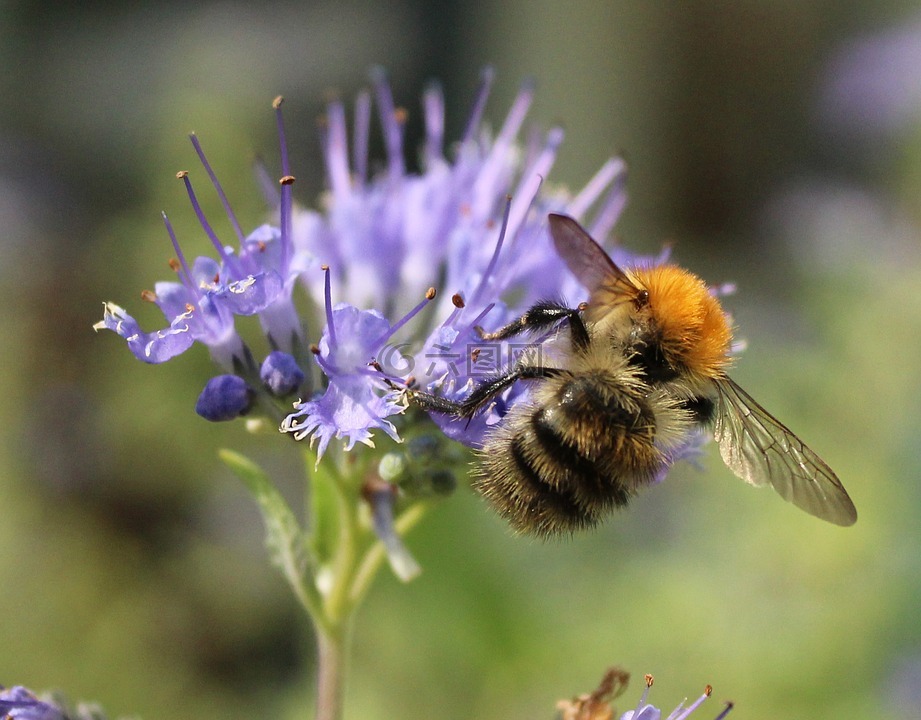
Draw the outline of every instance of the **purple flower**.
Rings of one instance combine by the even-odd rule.
[[[661,720],[662,712],[656,707],[647,703],[649,692],[654,682],[653,676],[646,674],[645,679],[646,685],[639,702],[635,708],[624,713],[620,716],[620,720]],[[700,696],[692,704],[685,706],[684,702],[680,703],[666,718],[666,720],[684,720],[692,715],[711,695],[712,688],[708,685]],[[722,710],[714,720],[723,720],[733,708],[733,703],[727,702]]]
[[[65,714],[58,708],[53,705],[38,699],[33,693],[21,686],[15,686],[9,689],[4,689],[0,685],[0,716],[5,720],[9,718],[17,720],[66,720]]]
[[[312,256],[329,269],[328,287],[318,269],[306,269],[300,277],[316,304],[347,303],[352,309],[375,308],[385,316],[404,317],[399,326],[416,312],[410,305],[440,277],[445,291],[424,322],[415,321],[412,334],[425,340],[412,346],[378,345],[368,332],[352,339],[363,349],[358,361],[332,368],[327,358],[330,348],[329,319],[317,359],[330,384],[324,396],[305,400],[285,422],[283,429],[318,441],[321,453],[334,436],[345,437],[348,446],[370,440],[370,431],[376,428],[396,437],[396,430],[387,417],[400,411],[395,384],[409,376],[426,389],[453,398],[463,397],[490,368],[505,367],[510,357],[541,338],[528,338],[518,342],[484,345],[474,328],[481,324],[498,325],[510,320],[538,299],[563,295],[577,302],[585,293],[556,257],[545,225],[548,211],[562,211],[582,218],[594,207],[590,229],[602,237],[610,231],[625,203],[624,164],[620,159],[609,159],[578,196],[540,194],[543,179],[549,174],[564,134],[556,127],[521,150],[516,142],[533,97],[533,87],[523,86],[495,137],[481,120],[493,78],[489,70],[483,76],[464,135],[448,157],[444,151],[444,99],[438,86],[429,87],[422,100],[426,133],[420,174],[407,173],[403,160],[403,113],[396,108],[384,74],[376,72],[372,79],[387,153],[384,171],[369,178],[367,155],[371,94],[358,95],[350,149],[344,104],[336,100],[329,106],[323,141],[329,191],[325,211],[294,210],[292,244],[303,257]],[[446,433],[468,444],[478,444],[488,426],[500,419],[505,407],[523,397],[527,388],[521,383],[471,422],[436,418]],[[351,330],[337,327],[339,345]]]
[[[254,403],[254,392],[243,379],[236,375],[224,374],[210,379],[200,395],[196,405],[196,412],[204,419],[215,422],[232,420],[248,413]]]
[[[921,75],[917,72],[921,59],[921,16],[915,16],[907,23],[854,39],[842,45],[831,59],[825,71],[820,106],[823,121],[835,129],[858,140],[873,140],[902,130],[921,117]]]
[[[166,226],[174,250],[177,281],[160,283],[144,297],[156,303],[170,324],[165,328],[145,333],[125,311],[109,302],[100,328],[113,330],[125,339],[134,355],[147,362],[165,362],[198,342],[207,346],[225,374],[208,383],[198,402],[199,415],[216,421],[238,416],[253,407],[278,413],[282,430],[316,446],[318,462],[333,440],[342,440],[346,451],[359,443],[373,446],[375,433],[401,440],[396,417],[405,410],[401,389],[407,381],[451,399],[461,399],[485,377],[503,372],[525,354],[553,356],[549,334],[485,343],[476,328],[496,328],[519,316],[537,301],[555,297],[575,307],[588,293],[558,258],[546,228],[548,212],[562,212],[579,220],[595,238],[608,237],[626,203],[626,165],[618,158],[608,159],[578,194],[543,190],[564,136],[560,128],[528,133],[525,145],[518,143],[534,93],[531,84],[523,85],[496,134],[482,119],[494,76],[489,69],[482,76],[466,128],[458,142],[446,147],[444,135],[445,101],[439,87],[430,85],[421,98],[425,131],[420,173],[409,173],[404,162],[403,125],[407,113],[397,107],[383,72],[372,73],[372,91],[357,96],[350,136],[344,103],[330,102],[321,137],[328,189],[321,211],[295,206],[280,97],[274,104],[281,151],[281,179],[268,193],[277,213],[276,224],[263,224],[245,236],[196,137],[191,141],[236,234],[237,252],[218,238],[200,206],[188,173],[178,173],[215,255],[188,264],[168,220]],[[488,428],[501,420],[510,406],[528,398],[528,383],[516,383],[469,422],[435,414],[434,419],[446,434],[468,445],[480,446]],[[235,331],[236,316],[258,315],[269,347],[260,364]],[[381,171],[372,176],[368,157],[373,96],[387,151]],[[300,285],[324,314],[305,318],[295,309],[294,291]],[[611,256],[622,266],[663,262],[668,254],[644,259],[615,246]],[[670,449],[674,460],[692,456],[701,439],[695,434],[684,447]],[[294,390],[303,393],[292,412],[278,400]],[[316,389],[309,383],[314,362],[323,380]],[[321,337],[308,353],[305,339],[311,331]],[[444,290],[437,298],[431,286],[438,282]]]
[[[294,357],[284,352],[276,350],[270,353],[264,360],[260,369],[260,379],[271,394],[277,397],[285,397],[294,393],[305,379],[305,374],[298,364]]]
[[[619,667],[612,667],[606,672],[597,688],[593,692],[580,695],[570,700],[563,700],[557,703],[561,720],[610,720],[613,716],[611,702],[620,696],[626,690],[630,675]],[[653,676],[648,674],[645,677],[645,687],[641,697],[635,708],[622,714],[619,720],[661,720],[662,715],[660,710],[647,702],[650,689],[654,682]],[[666,720],[684,720],[692,715],[711,694],[712,688],[708,685],[701,696],[689,706],[685,706],[685,700],[667,716]],[[727,702],[715,720],[724,720],[733,707],[733,703]]]

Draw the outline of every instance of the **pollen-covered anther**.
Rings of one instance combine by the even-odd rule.
[[[646,674],[645,676],[644,674],[644,680],[647,688],[649,688],[653,686],[654,682],[654,676],[650,674]]]
[[[279,94],[272,102],[272,107],[276,110],[280,108],[284,101],[284,97]]]
[[[180,261],[176,258],[170,258],[168,262],[169,267],[175,272],[179,272],[182,267]]]
[[[186,303],[185,308],[186,312],[190,313],[194,311],[195,309],[194,305],[190,304],[191,303]]]
[[[296,181],[295,176],[291,175],[285,175],[279,179],[279,184],[284,186],[291,185]]]
[[[155,292],[148,289],[146,289],[141,292],[141,299],[144,301],[154,303],[157,301],[157,296]]]
[[[481,353],[481,348],[474,348],[471,352],[470,357],[472,362],[476,363]]]
[[[180,171],[176,173],[176,178],[179,179],[183,179],[189,176],[189,172],[185,170]]]
[[[713,689],[711,685],[707,684],[704,690],[704,694],[709,698],[712,694]]]
[[[452,303],[456,308],[461,309],[465,308],[465,303],[463,298],[460,293],[455,293],[452,297]]]
[[[320,267],[321,271],[325,272],[329,271],[330,268],[329,265],[325,264],[321,264]]]
[[[435,298],[436,296],[436,290],[434,287],[430,287],[425,293],[425,297],[427,300],[431,300]]]
[[[394,117],[397,123],[402,125],[406,123],[408,119],[409,114],[407,109],[402,107],[397,107],[394,111]]]
[[[261,241],[261,240],[257,242],[257,248],[260,253],[264,253],[267,248],[267,244],[263,241]]]

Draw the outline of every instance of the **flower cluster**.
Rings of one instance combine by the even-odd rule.
[[[39,699],[34,693],[22,686],[17,686],[7,689],[0,685],[0,717],[4,720],[105,720],[106,716],[97,704],[81,703],[72,709],[66,706],[64,702],[57,698]]]
[[[584,694],[569,700],[563,700],[557,703],[560,720],[612,720],[614,713],[610,703],[625,692],[630,678],[629,673],[614,666],[606,672],[599,685],[593,692]],[[661,720],[662,714],[658,708],[648,703],[649,692],[654,682],[653,676],[648,674],[644,676],[645,687],[640,699],[635,708],[620,715],[620,720]],[[711,696],[712,688],[708,685],[700,696],[691,705],[685,705],[686,700],[681,703],[667,716],[666,720],[686,720]],[[733,702],[726,702],[722,710],[714,720],[724,720],[733,707]]]
[[[368,152],[372,113],[372,91],[361,93],[356,100],[350,142],[344,103],[330,103],[321,131],[327,186],[319,211],[294,205],[280,98],[274,103],[281,146],[281,177],[277,188],[268,188],[277,210],[277,225],[264,225],[245,236],[196,136],[192,143],[237,235],[238,250],[218,239],[198,200],[187,171],[178,174],[217,257],[187,262],[170,223],[163,215],[176,256],[172,263],[178,281],[159,283],[143,297],[157,304],[167,319],[167,328],[147,333],[119,306],[106,302],[104,319],[96,327],[116,331],[140,360],[154,363],[169,360],[200,341],[226,373],[207,382],[195,409],[208,420],[229,420],[257,408],[280,421],[281,430],[316,444],[318,462],[333,439],[341,439],[348,450],[358,443],[373,445],[376,431],[400,440],[395,417],[406,410],[399,391],[407,380],[450,399],[462,399],[481,378],[501,371],[525,352],[540,351],[540,337],[523,342],[484,342],[475,328],[501,326],[541,299],[560,297],[576,304],[586,292],[554,253],[545,224],[548,212],[561,212],[579,219],[595,237],[608,237],[626,202],[625,165],[619,158],[610,158],[576,196],[544,185],[564,136],[560,128],[528,133],[525,145],[517,143],[534,93],[531,85],[522,86],[497,134],[482,119],[494,75],[484,71],[463,136],[452,148],[444,147],[445,102],[439,86],[429,86],[422,98],[425,130],[420,173],[408,172],[404,158],[404,110],[397,108],[383,72],[372,73],[373,94],[387,154],[381,172],[371,176]],[[518,383],[470,422],[436,417],[444,433],[471,446],[479,445],[487,428],[527,394],[526,383]],[[236,316],[258,315],[271,352],[259,364],[234,329]],[[301,285],[321,316],[306,319],[294,308],[294,286]],[[615,247],[611,254],[622,267],[666,258],[639,258]],[[674,458],[691,456],[701,439],[693,436]],[[322,327],[318,342],[308,346],[305,340]],[[299,397],[293,414],[282,404]],[[436,295],[435,283],[450,291]]]

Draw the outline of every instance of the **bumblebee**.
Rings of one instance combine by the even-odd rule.
[[[624,354],[652,387],[664,390],[692,412],[697,423],[711,428],[724,463],[740,478],[755,486],[770,485],[785,499],[814,516],[845,527],[856,523],[857,511],[842,484],[830,467],[792,432],[725,374],[730,363],[731,329],[721,306],[702,279],[672,264],[623,271],[574,219],[560,215],[550,215],[549,226],[556,250],[572,272],[591,292],[585,308],[585,323],[610,340],[615,351]]]
[[[725,464],[737,475],[754,486],[771,484],[782,497],[813,515],[843,526],[856,522],[856,510],[836,475],[818,456],[728,377],[732,331],[720,304],[700,278],[672,264],[622,271],[574,219],[551,213],[548,224],[558,254],[590,293],[589,300],[575,309],[549,300],[537,303],[517,319],[492,333],[480,332],[484,341],[502,341],[527,331],[560,332],[556,361],[549,364],[522,362],[505,373],[486,380],[459,402],[411,389],[408,399],[425,409],[470,419],[518,380],[533,382],[528,400],[514,404],[504,418],[487,433],[474,471],[474,486],[517,531],[549,536],[591,527],[663,473],[668,464],[669,452],[680,445],[694,428],[711,428]]]

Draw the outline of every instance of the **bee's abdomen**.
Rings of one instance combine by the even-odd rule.
[[[487,441],[482,452],[480,476],[475,480],[475,486],[517,530],[545,535],[569,532],[595,524],[615,507],[625,505],[636,489],[650,480],[660,467],[661,456],[654,446],[655,432],[654,415],[643,398],[618,385],[615,378],[600,373],[560,378],[549,383],[538,404],[516,407]]]

